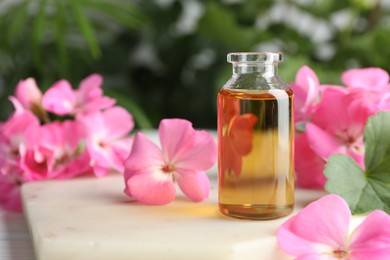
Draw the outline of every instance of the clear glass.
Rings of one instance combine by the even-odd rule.
[[[228,60],[233,66],[233,75],[218,93],[218,161],[219,187],[219,208],[222,214],[233,217],[247,219],[271,219],[285,216],[292,212],[294,204],[293,148],[294,133],[293,114],[293,92],[280,78],[278,74],[278,63],[282,61],[282,53],[263,52],[265,53],[228,53]]]

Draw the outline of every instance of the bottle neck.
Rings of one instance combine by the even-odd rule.
[[[233,75],[248,74],[254,73],[255,74],[261,74],[262,77],[272,77],[277,75],[278,73],[278,63],[242,63],[236,62],[238,63],[233,63]]]

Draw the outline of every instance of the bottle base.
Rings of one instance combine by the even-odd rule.
[[[265,220],[274,219],[286,216],[293,211],[293,205],[279,206],[259,204],[219,204],[219,208],[221,213],[226,216],[235,218],[253,220]]]

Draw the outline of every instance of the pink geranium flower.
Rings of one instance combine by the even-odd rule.
[[[322,188],[327,179],[323,176],[323,169],[326,162],[331,155],[336,154],[343,154],[351,156],[364,170],[364,147],[363,138],[365,125],[369,116],[376,114],[379,110],[377,104],[366,98],[365,92],[360,91],[358,92],[338,87],[327,87],[323,93],[321,102],[317,107],[313,115],[312,121],[307,123],[305,131],[302,135],[297,135],[295,141],[296,153],[295,160],[298,185],[307,188]]]
[[[376,210],[369,214],[361,224],[349,235],[349,230],[351,215],[350,209],[344,200],[339,195],[328,195],[310,204],[296,215],[292,217],[280,226],[277,232],[277,236],[278,242],[282,250],[289,254],[294,256],[301,260],[341,259],[358,260],[366,259],[385,260],[389,258],[390,252],[390,217],[383,211]]]
[[[101,88],[102,81],[103,81],[101,76],[97,74],[92,74],[80,83],[79,89],[73,90],[69,82],[65,80],[60,80],[47,90],[43,97],[43,107],[48,111],[61,116],[66,115],[84,114],[96,112],[100,110],[108,108],[115,104],[115,100],[105,96],[103,96],[103,92]]]
[[[312,122],[306,125],[306,133],[311,147],[321,158],[326,159],[333,154],[345,154],[351,156],[360,166],[364,168],[364,157],[363,140],[364,128],[368,118],[378,112],[377,105],[365,98],[364,92],[349,92],[341,88],[327,88],[323,94],[322,100],[315,113]]]
[[[320,86],[319,81],[316,75],[311,68],[307,66],[303,66],[298,70],[296,77],[295,82],[290,84],[290,86],[293,90],[294,94],[294,100],[295,104],[294,108],[295,116],[294,118],[296,123],[301,122],[307,121],[311,118],[312,114],[315,110],[316,106],[319,102],[320,94]]]
[[[217,149],[216,144],[212,137],[205,131],[197,131],[193,129],[190,122],[182,119],[165,119],[160,122],[159,133],[161,149],[153,143],[143,133],[138,133],[135,138],[131,152],[125,163],[125,193],[144,204],[159,205],[170,203],[175,198],[176,192],[174,181],[176,181],[185,195],[194,201],[200,201],[208,197],[209,191],[209,180],[205,172],[208,169],[215,163],[217,155]]]
[[[133,139],[128,136],[134,127],[134,123],[131,114],[121,107],[113,107],[101,112],[97,112],[78,117],[78,119],[85,128],[88,152],[91,158],[91,164],[96,176],[101,177],[107,174],[112,169],[122,173],[124,169],[123,162],[129,155]]]

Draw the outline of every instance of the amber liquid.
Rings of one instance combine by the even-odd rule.
[[[293,136],[292,99],[293,95],[291,90],[271,90],[267,91],[257,90],[222,90],[218,95],[218,137],[219,145],[218,149],[219,163],[218,167],[219,175],[219,208],[224,215],[246,219],[271,219],[285,216],[292,212],[294,204],[293,150]]]

